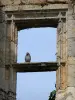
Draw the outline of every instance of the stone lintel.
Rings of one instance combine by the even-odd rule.
[[[46,5],[42,7],[41,5],[11,5],[3,7],[2,6],[3,11],[7,12],[8,11],[21,11],[32,10],[30,11],[35,10],[49,10],[47,9],[54,10],[68,10],[68,4],[48,4],[50,5]]]
[[[20,63],[12,64],[12,67],[15,68],[16,71],[19,72],[39,72],[52,71],[56,71],[58,69],[58,65],[57,62],[41,62],[35,63],[37,62],[33,62],[29,63]],[[10,67],[10,65],[6,65],[6,67]],[[61,64],[65,64],[63,61]]]
[[[66,19],[66,10],[61,10],[55,9],[57,10],[51,9],[39,9],[41,10],[37,9],[39,10],[32,10],[18,11],[17,12],[15,11],[11,12],[13,11],[6,12],[6,17],[7,15],[6,20],[9,22],[13,20],[15,22],[18,29],[19,30],[25,29],[25,28],[40,27],[52,27],[56,28],[58,23],[58,21],[60,18],[64,20]],[[13,15],[13,19],[12,17]]]

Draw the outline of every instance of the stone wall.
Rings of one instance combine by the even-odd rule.
[[[67,40],[66,49],[66,68],[65,69],[66,73],[65,77],[66,76],[66,82],[63,83],[66,83],[66,86],[64,90],[63,89],[63,88],[58,90],[57,92],[56,99],[57,100],[75,100],[75,6],[74,8],[75,1],[73,0],[69,0],[68,9],[67,15],[66,18],[66,42]],[[62,75],[62,72],[61,75],[62,76],[64,77],[64,75]]]
[[[44,8],[44,11],[46,10],[48,10],[48,14],[47,11],[43,13],[45,14],[44,17],[43,16],[41,16],[43,12],[40,11],[40,9],[43,10],[43,9],[39,8],[37,11],[34,9],[34,6],[33,9],[35,12],[40,11],[41,13],[39,13],[37,14],[37,17],[32,16],[33,19],[36,20],[35,22],[37,24],[36,21],[38,21],[36,19],[40,18],[43,19],[45,21],[46,18],[49,18],[50,20],[49,21],[55,21],[55,19],[57,24],[59,24],[57,25],[57,62],[58,62],[58,66],[60,67],[58,69],[56,73],[56,77],[57,79],[56,82],[57,84],[56,84],[56,87],[57,87],[57,95],[56,95],[56,100],[74,100],[75,96],[74,94],[75,93],[75,5],[74,4],[75,4],[75,2],[71,0],[69,0],[68,9],[66,8],[66,17],[65,16],[61,16],[64,15],[65,10],[63,10],[63,12],[61,12],[62,10],[60,8],[62,8],[59,3],[61,3],[61,5],[63,6],[62,4],[64,3],[67,3],[68,2],[68,0],[0,0],[0,87],[1,89],[0,89],[0,100],[5,99],[6,100],[15,100],[16,99],[16,80],[17,80],[17,77],[16,77],[16,71],[13,68],[12,66],[13,63],[16,63],[17,60],[17,37],[18,37],[17,31],[18,31],[18,27],[17,26],[18,24],[16,24],[16,22],[19,22],[19,21],[22,22],[22,21],[29,21],[31,19],[32,20],[31,17],[32,10],[29,10],[27,9],[29,4],[53,4],[54,3],[54,4],[57,3],[58,9],[55,10],[55,8],[54,9],[50,9],[51,6],[46,6],[47,8]],[[18,16],[19,18],[16,18],[14,14],[14,12],[17,14],[17,12],[15,12],[15,10],[12,9],[12,7],[15,9],[13,5],[15,5],[15,7],[19,8],[18,5],[20,6],[20,3],[22,6],[21,7],[23,8],[23,5],[24,5],[24,7],[27,7],[27,8],[24,8],[24,11],[26,11],[26,9],[27,9],[28,11],[27,11],[29,15],[27,16],[27,18],[26,18],[26,15],[25,12],[23,12],[25,14],[25,16],[23,16],[23,18],[21,18],[22,16],[18,14]],[[5,66],[6,64],[10,64],[10,68],[5,68]],[[19,11],[18,13],[20,13],[20,11],[22,11],[22,9],[20,8],[19,10],[18,9],[16,11]],[[61,65],[61,62],[65,62],[65,65]],[[10,9],[10,13],[9,13],[9,10],[7,11],[6,7]],[[52,14],[50,14],[50,10],[53,11]],[[54,14],[57,15],[57,17],[53,17]],[[2,8],[5,8],[6,10],[3,11],[3,9]],[[56,12],[56,10],[58,11],[58,16]],[[52,16],[51,19],[50,19],[50,16]],[[27,6],[25,4],[28,4]],[[36,8],[36,5],[35,5],[35,8]],[[5,13],[8,12],[8,14]],[[5,7],[3,7],[4,5]],[[46,15],[48,15],[47,17]],[[41,21],[39,21],[40,23]],[[60,8],[59,8],[60,5]],[[55,13],[54,12],[55,11]],[[29,23],[30,24],[30,22]],[[23,24],[24,25],[24,23]]]
[[[18,4],[16,5],[21,4],[35,4],[48,3],[67,3],[69,1],[67,0],[0,0],[0,4],[1,6],[4,5],[13,5],[13,4],[15,5]]]
[[[10,91],[8,91],[8,92],[4,90],[1,88],[0,89],[0,100],[16,100],[15,96],[16,94]]]

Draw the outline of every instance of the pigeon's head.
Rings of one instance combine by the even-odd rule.
[[[28,51],[26,54],[26,55],[30,55]]]

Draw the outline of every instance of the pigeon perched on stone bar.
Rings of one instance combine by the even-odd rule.
[[[27,52],[25,58],[25,62],[30,62],[31,60],[31,56],[29,52]]]

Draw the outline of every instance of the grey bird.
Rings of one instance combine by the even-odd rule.
[[[27,52],[25,56],[25,62],[30,62],[31,61],[31,57],[30,53]]]

